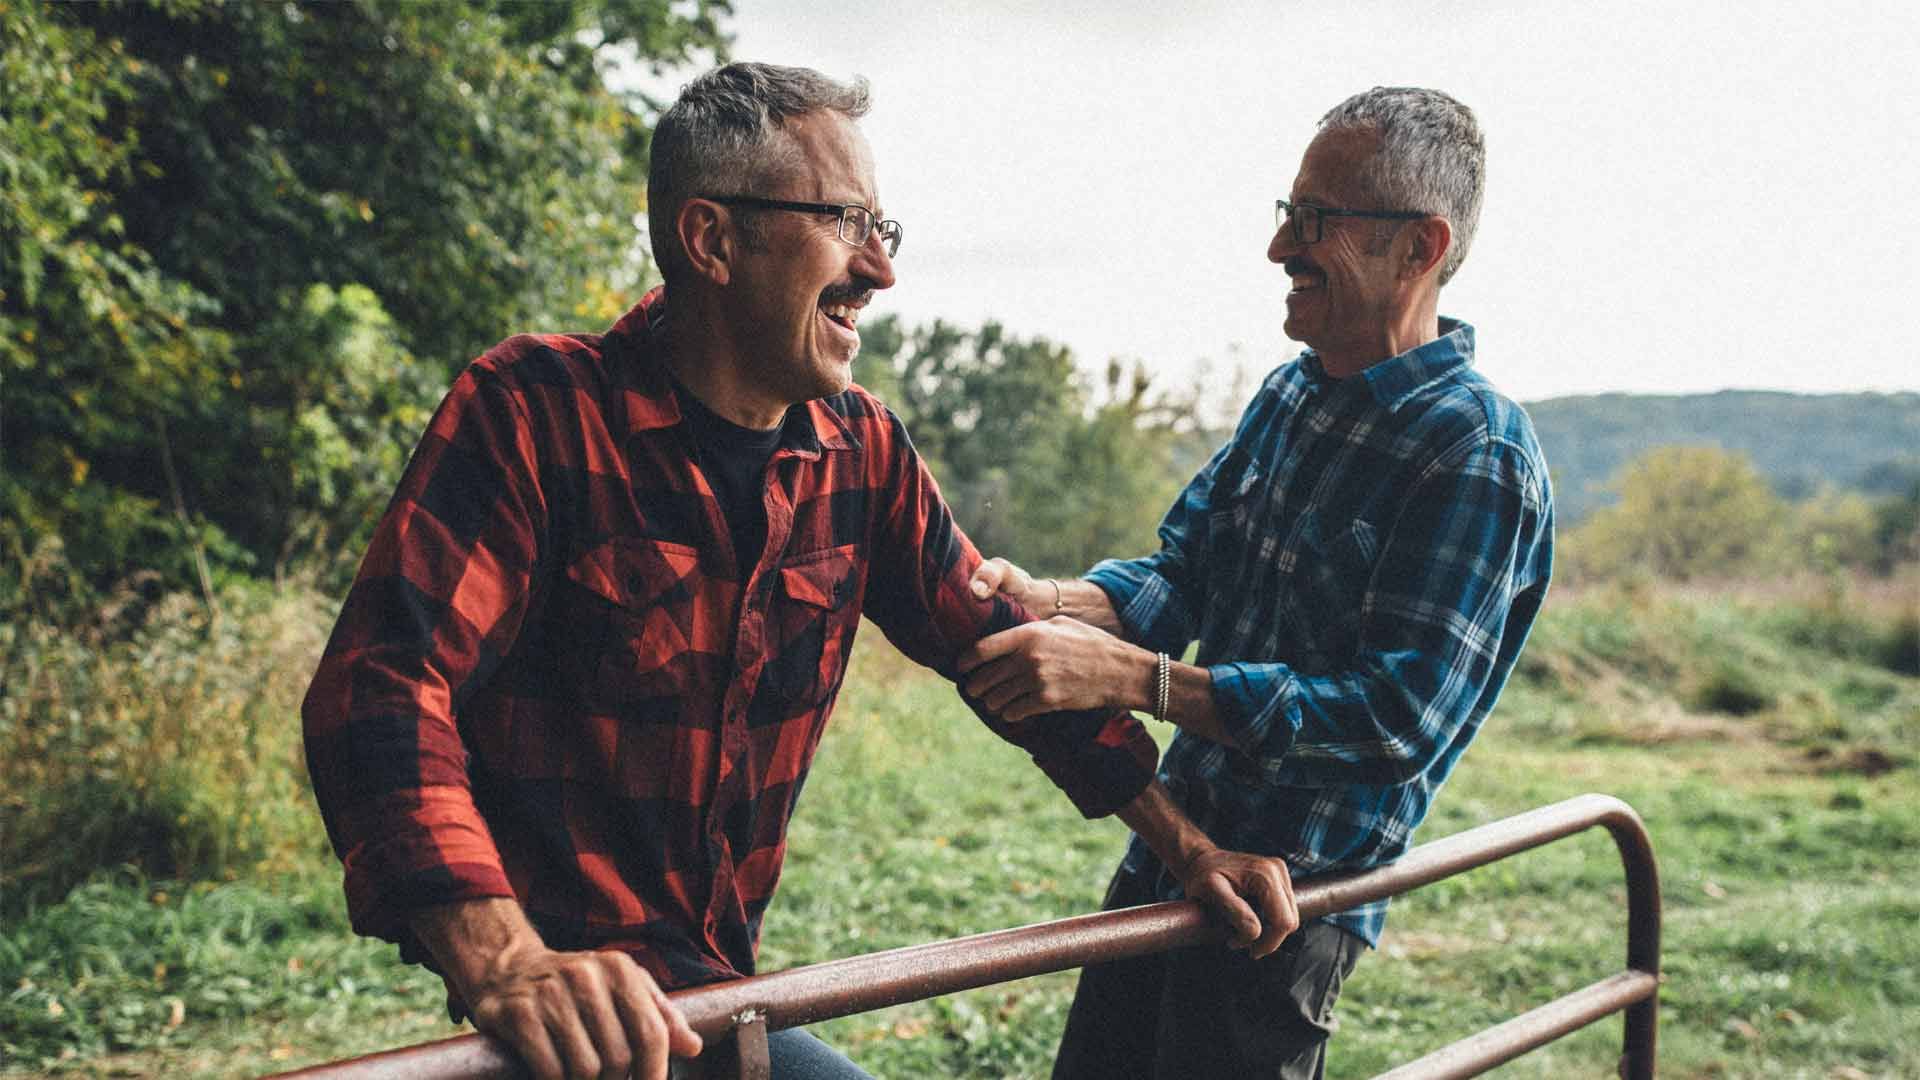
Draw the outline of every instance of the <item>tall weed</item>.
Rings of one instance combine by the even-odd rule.
[[[97,869],[125,864],[161,877],[222,878],[317,850],[320,842],[299,750],[298,701],[324,641],[327,601],[308,591],[238,583],[221,591],[217,616],[194,594],[161,595],[131,628],[106,619],[74,628],[32,615],[0,627],[0,895],[0,911],[57,898]]]

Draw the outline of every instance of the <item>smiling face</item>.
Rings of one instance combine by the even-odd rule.
[[[893,285],[894,273],[877,231],[859,248],[838,240],[838,219],[833,216],[781,210],[755,210],[751,232],[758,240],[743,247],[735,267],[733,318],[749,376],[761,392],[789,404],[838,393],[851,383],[851,363],[861,342],[856,325],[873,292]],[[856,124],[836,112],[813,112],[788,121],[785,128],[797,151],[794,169],[773,190],[754,194],[776,199],[837,204],[855,203],[880,212],[871,153]]]
[[[1326,216],[1320,241],[1305,246],[1294,239],[1291,224],[1278,229],[1269,245],[1268,258],[1284,267],[1292,286],[1286,297],[1285,334],[1319,352],[1330,373],[1350,372],[1393,354],[1384,343],[1398,314],[1395,267],[1391,242],[1396,223],[1361,218]],[[1291,202],[1351,209],[1401,209],[1371,206],[1359,180],[1380,144],[1376,135],[1368,131],[1337,130],[1320,133],[1307,149],[1290,195]]]

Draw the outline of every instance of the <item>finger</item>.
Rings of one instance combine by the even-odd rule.
[[[686,1057],[697,1056],[703,1049],[703,1039],[692,1026],[679,1006],[672,1001],[662,989],[648,980],[651,991],[668,1026],[669,1049],[674,1055]]]
[[[976,598],[984,599],[992,595],[1000,586],[1007,575],[1010,565],[1005,559],[997,557],[985,560],[977,567],[970,579],[970,588]]]
[[[574,1000],[572,990],[565,978],[555,978],[542,982],[539,995],[542,1014],[548,1032],[564,1064],[563,1075],[574,1078],[591,1077],[599,1072],[600,1062]]]
[[[961,672],[965,673],[1015,651],[1036,632],[1035,628],[1044,624],[1033,623],[1012,628],[980,638],[957,658],[956,665]]]
[[[1265,874],[1257,874],[1249,884],[1256,892],[1263,926],[1262,931],[1251,947],[1250,954],[1256,960],[1273,952],[1297,925],[1297,914],[1290,898],[1281,888],[1277,881]]]
[[[510,1045],[535,1080],[562,1080],[564,1070],[560,1054],[536,1007],[523,999],[498,1012],[488,1009],[484,1024],[482,1015],[477,1012],[473,1018],[479,1028]]]
[[[1244,948],[1258,937],[1261,929],[1260,920],[1252,908],[1238,894],[1225,876],[1213,871],[1202,881],[1201,890],[1202,896],[1227,924],[1231,945],[1236,948]]]
[[[996,661],[987,663],[968,674],[962,684],[963,691],[969,696],[976,699],[982,699],[1006,682],[1018,676],[1019,672],[1015,664],[1004,661]]]
[[[614,996],[614,1002],[632,1051],[630,1061],[632,1075],[650,1080],[666,1080],[669,1026],[660,1013],[657,987],[649,976],[627,957],[623,956],[627,963],[618,975],[618,991]]]
[[[1012,671],[998,672],[1002,677],[978,696],[984,706],[997,715],[1003,715],[1005,710],[1016,701],[1038,693],[1041,688],[1037,679],[1023,673]]]
[[[608,984],[611,977],[592,967],[582,967],[574,977],[574,1000],[599,1061],[598,1076],[603,1080],[621,1080],[628,1076],[634,1053],[634,1045],[615,1003],[618,994]]]

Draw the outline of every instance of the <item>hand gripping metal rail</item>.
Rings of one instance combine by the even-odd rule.
[[[770,1075],[766,1033],[1044,973],[1225,939],[1197,902],[1181,901],[1088,915],[854,957],[675,992],[671,996],[709,1046],[700,1059],[675,1063],[676,1077],[763,1079]],[[1438,1080],[1475,1076],[1620,1010],[1625,1012],[1620,1075],[1627,1080],[1651,1080],[1655,1073],[1661,910],[1657,868],[1645,827],[1631,806],[1612,796],[1588,793],[1416,847],[1394,864],[1339,878],[1322,878],[1297,886],[1296,897],[1303,921],[1405,892],[1600,825],[1608,828],[1620,852],[1627,878],[1627,969],[1383,1074],[1392,1080]],[[282,1080],[513,1080],[526,1075],[511,1052],[487,1036],[473,1034],[282,1074]]]

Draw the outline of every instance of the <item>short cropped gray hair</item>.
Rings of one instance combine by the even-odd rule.
[[[856,121],[870,109],[870,93],[864,78],[843,83],[806,68],[742,62],[729,64],[704,74],[684,87],[677,101],[661,116],[652,137],[648,187],[648,223],[654,259],[670,281],[685,263],[673,221],[689,197],[719,194],[767,194],[800,167],[798,147],[781,127],[788,118],[829,109]]]
[[[1444,92],[1422,88],[1377,87],[1351,97],[1332,109],[1320,120],[1319,131],[1359,130],[1376,132],[1382,141],[1371,168],[1361,179],[1369,195],[1380,202],[1379,209],[1419,211],[1446,217],[1452,226],[1452,245],[1441,268],[1439,282],[1444,287],[1464,261],[1474,236],[1483,199],[1486,148],[1476,117],[1470,109]]]

